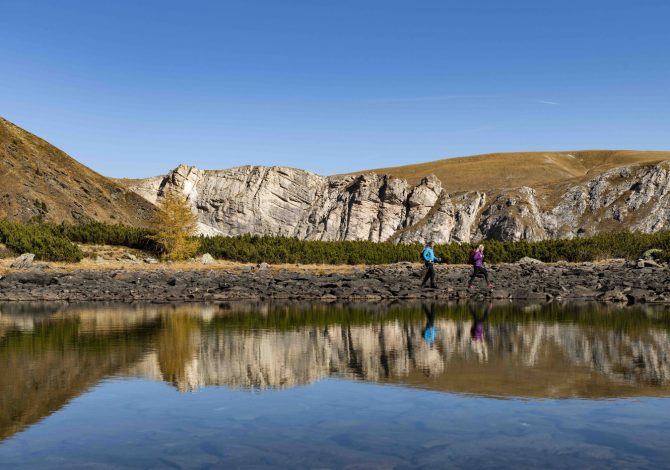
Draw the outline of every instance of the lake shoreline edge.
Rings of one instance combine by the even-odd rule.
[[[626,304],[670,304],[670,266],[666,264],[609,260],[604,262],[571,264],[563,263],[550,264],[531,261],[523,263],[490,265],[488,270],[495,287],[489,289],[483,279],[476,279],[471,290],[467,285],[472,269],[462,265],[436,265],[438,289],[424,289],[420,286],[425,270],[421,264],[409,262],[334,270],[313,270],[282,268],[265,264],[220,269],[204,266],[198,269],[174,269],[159,267],[145,267],[99,269],[91,268],[60,269],[43,266],[0,273],[0,301],[45,301],[190,302],[248,300],[312,300],[329,301],[432,300],[522,300],[540,302],[568,300],[611,302]]]

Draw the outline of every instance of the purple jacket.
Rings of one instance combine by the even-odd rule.
[[[475,251],[474,255],[473,253],[474,265],[476,267],[483,267],[484,259],[484,255],[479,251]]]

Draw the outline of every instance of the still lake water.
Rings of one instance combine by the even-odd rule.
[[[0,304],[0,469],[163,468],[287,468],[619,469],[670,468],[670,313],[665,309],[543,305],[390,305],[248,304],[139,306],[35,304]]]

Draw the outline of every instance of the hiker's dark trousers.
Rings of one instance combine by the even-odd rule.
[[[473,267],[473,271],[469,280],[469,285],[473,285],[472,284],[476,277],[482,277],[486,280],[487,284],[489,283],[488,274],[486,269],[482,266],[483,267],[477,266]]]
[[[430,278],[430,284],[431,286],[435,286],[435,277],[436,277],[433,263],[431,262],[425,262],[425,265],[427,269],[427,271],[424,277],[422,282],[422,286],[424,286]]]

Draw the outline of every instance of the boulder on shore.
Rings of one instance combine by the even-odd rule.
[[[537,259],[529,257],[524,257],[515,262],[518,264],[543,264],[545,263]]]
[[[125,260],[137,262],[138,260],[138,258],[134,255],[130,253],[125,253],[120,257],[117,259],[121,260]]]
[[[35,255],[31,253],[24,253],[18,257],[11,263],[10,268],[19,269],[26,269],[32,267]]]

